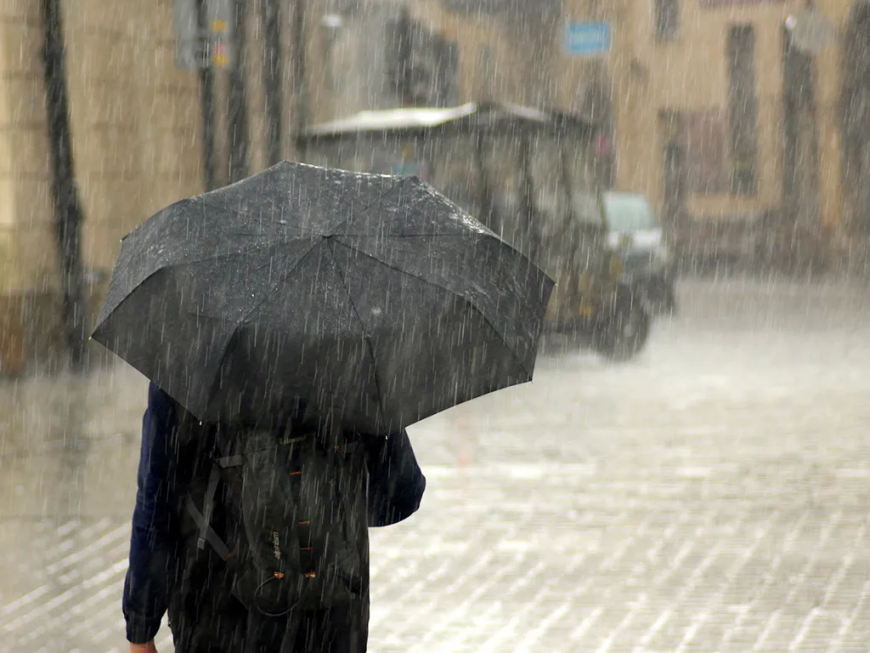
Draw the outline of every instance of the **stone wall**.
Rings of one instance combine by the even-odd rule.
[[[172,0],[134,1],[77,0],[64,5],[67,74],[76,174],[85,215],[82,246],[86,270],[110,272],[121,237],[160,207],[201,190],[198,87],[195,73],[175,71]],[[29,360],[50,355],[53,329],[59,311],[57,257],[50,189],[49,149],[40,50],[43,42],[38,0],[4,0],[0,5],[0,275],[0,373],[21,371]],[[96,304],[102,294],[94,288]]]

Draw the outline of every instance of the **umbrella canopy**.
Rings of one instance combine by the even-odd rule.
[[[207,421],[239,416],[252,419],[289,408],[298,399],[347,425],[373,434],[392,431],[480,395],[531,379],[552,281],[527,259],[420,179],[355,173],[285,162],[232,186],[176,203],[156,214],[125,238],[93,337],[159,385],[197,417]]]

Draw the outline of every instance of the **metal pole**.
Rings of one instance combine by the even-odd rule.
[[[234,0],[233,11],[235,44],[233,50],[234,54],[229,73],[229,110],[228,123],[230,151],[229,156],[229,174],[230,184],[249,176],[249,164],[248,160],[249,148],[248,122],[245,80],[244,75],[246,31],[247,0]]]
[[[282,89],[281,15],[280,0],[261,0],[261,17],[263,24],[265,56],[264,85],[268,156],[270,165],[274,165],[282,160],[282,114],[283,110]]]
[[[399,22],[399,52],[400,96],[403,106],[411,106],[415,104],[414,91],[413,40],[410,12],[407,6],[402,6]]]
[[[65,66],[65,51],[62,24],[62,13],[59,0],[42,0],[41,4],[44,45],[42,53],[44,61],[44,78],[47,100],[48,126],[52,176],[52,191],[55,213],[62,295],[62,308],[65,337],[71,366],[75,371],[84,368],[86,350],[85,341],[85,323],[86,301],[84,290],[84,275],[81,257],[81,226],[84,216],[77,192],[75,179]]]
[[[521,181],[520,192],[521,210],[523,214],[524,223],[522,228],[526,239],[527,256],[536,264],[540,266],[541,243],[539,219],[540,217],[537,213],[534,198],[534,182],[532,170],[531,153],[532,146],[531,136],[524,128],[520,136],[521,145],[519,155],[519,162]]]
[[[294,134],[298,146],[303,147],[301,139],[308,122],[308,104],[306,74],[306,31],[305,26],[307,15],[306,0],[295,0],[293,4],[293,54],[293,98]],[[304,152],[300,152],[300,158],[304,158]]]
[[[481,220],[489,229],[502,236],[502,227],[500,217],[495,213],[493,190],[489,177],[486,158],[486,142],[483,129],[479,124],[474,127],[476,131],[475,138],[475,162],[480,185],[478,199],[480,203]]]
[[[216,189],[215,124],[215,75],[210,60],[210,53],[206,52],[205,61],[199,62],[200,101],[202,133],[202,158],[204,187],[207,192]],[[197,24],[200,31],[204,34],[208,29],[208,24],[206,0],[197,0]]]

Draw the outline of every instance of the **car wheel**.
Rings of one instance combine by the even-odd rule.
[[[629,360],[639,353],[645,345],[649,335],[650,325],[649,315],[638,297],[630,292],[624,292],[617,296],[612,313],[607,320],[597,331],[595,339],[595,348],[602,355],[608,359],[617,362]]]

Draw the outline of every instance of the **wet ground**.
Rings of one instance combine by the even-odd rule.
[[[635,362],[612,366],[553,342],[539,364],[537,381],[463,406],[412,428],[412,438],[430,485],[421,512],[404,524],[372,533],[373,601],[370,650],[391,653],[564,652],[868,651],[870,643],[870,287],[731,280],[683,282],[679,317],[657,324],[647,351]],[[36,379],[0,386],[0,653],[123,651],[120,589],[125,570],[145,381],[134,373],[121,369],[87,378]],[[158,650],[172,650],[164,628]]]

